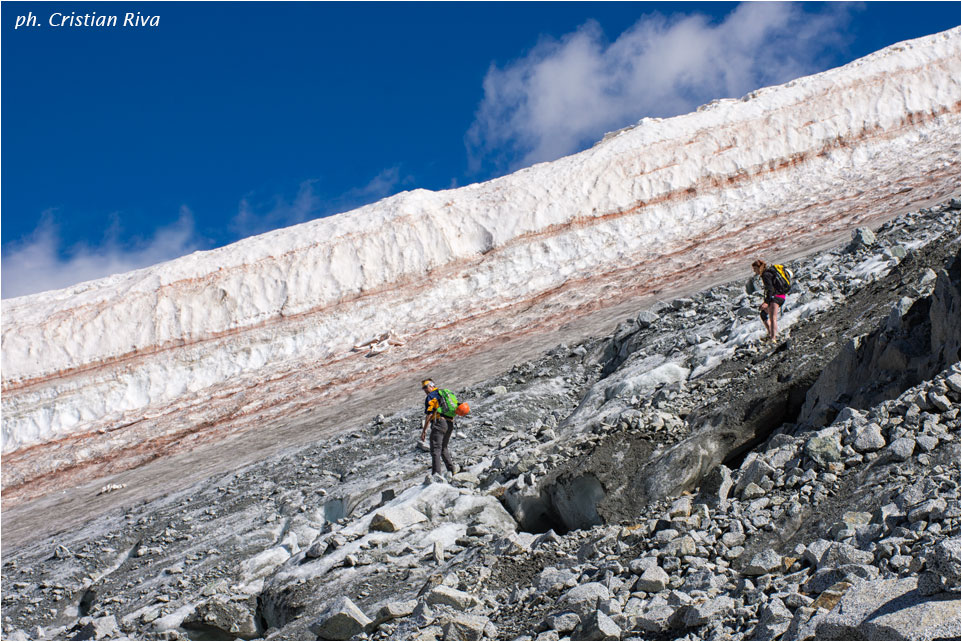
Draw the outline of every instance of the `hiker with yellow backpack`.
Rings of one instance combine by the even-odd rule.
[[[432,475],[440,475],[442,461],[450,473],[455,474],[461,469],[452,462],[448,448],[448,444],[454,429],[454,417],[467,415],[469,411],[468,404],[464,403],[459,404],[455,395],[451,390],[438,388],[431,379],[424,379],[422,383],[422,390],[426,393],[425,404],[425,415],[420,440],[424,441],[429,425],[431,429],[430,442],[430,448],[432,459]]]
[[[757,259],[752,263],[752,268],[755,275],[761,276],[764,288],[764,301],[760,307],[759,315],[771,341],[775,343],[778,330],[777,324],[779,313],[785,302],[787,295],[791,288],[793,277],[792,273],[785,265],[775,264],[768,266],[763,260]]]

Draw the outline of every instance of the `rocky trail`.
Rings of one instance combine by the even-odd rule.
[[[782,318],[783,335],[775,345],[763,341],[753,283],[739,280],[640,310],[607,335],[558,347],[467,389],[442,380],[473,407],[451,441],[461,472],[440,480],[425,478],[430,456],[419,443],[420,406],[386,416],[371,408],[344,408],[358,419],[348,432],[210,477],[182,491],[115,509],[80,526],[3,549],[2,626],[3,639],[587,639],[958,639],[960,635],[960,408],[959,200],[898,216],[874,231],[860,228],[849,243],[792,261],[796,284]]]

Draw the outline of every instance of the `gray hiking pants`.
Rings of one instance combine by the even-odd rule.
[[[448,444],[454,429],[454,424],[453,419],[447,418],[440,415],[432,422],[430,436],[430,448],[432,459],[432,473],[441,473],[441,460],[450,472],[454,472],[454,466],[448,450]]]

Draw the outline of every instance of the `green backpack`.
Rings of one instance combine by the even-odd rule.
[[[448,418],[454,418],[456,415],[456,411],[458,406],[458,402],[455,393],[448,389],[439,389],[438,391],[440,400],[439,413]]]

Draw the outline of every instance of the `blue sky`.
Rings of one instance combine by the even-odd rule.
[[[646,117],[682,114],[718,97],[738,97],[752,90],[837,66],[893,43],[958,26],[960,2],[776,3],[273,3],[2,2],[2,113],[0,187],[3,298],[60,287],[223,245],[251,235],[355,208],[410,188],[446,189],[492,178],[528,165],[580,151],[608,132]],[[48,24],[52,14],[120,16],[128,12],[160,17],[158,27],[59,27]],[[40,25],[16,28],[17,18],[31,13]]]

